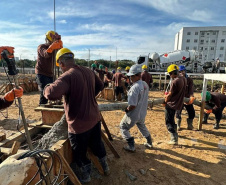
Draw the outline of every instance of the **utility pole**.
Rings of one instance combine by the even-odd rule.
[[[56,27],[55,14],[55,0],[54,1],[54,30],[56,33]]]
[[[109,69],[111,68],[111,55],[110,58]]]

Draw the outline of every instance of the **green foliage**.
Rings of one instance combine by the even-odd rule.
[[[17,62],[16,63],[17,66],[23,68],[23,67],[26,68],[34,68],[36,64],[36,61],[27,59],[22,59],[24,60],[20,60]]]

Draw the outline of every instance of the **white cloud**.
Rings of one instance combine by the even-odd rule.
[[[68,23],[67,22],[66,20],[59,20],[61,21],[57,21],[57,23],[64,24]]]

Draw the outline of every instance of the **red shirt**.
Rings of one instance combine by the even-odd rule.
[[[64,107],[67,121],[68,125],[68,132],[76,134],[83,133],[89,130],[95,126],[100,120],[100,115],[97,103],[95,97],[104,87],[103,83],[97,75],[91,70],[85,67],[81,66],[74,66],[64,73],[52,84],[44,89],[44,94],[47,99],[51,100],[55,100],[60,99],[64,94]]]
[[[141,74],[141,76],[142,80],[146,82],[148,85],[149,87],[149,84],[153,82],[152,77],[152,75],[146,71],[143,71]]]
[[[118,73],[115,73],[112,79],[112,81],[114,81],[116,87],[121,87],[122,85],[121,79],[123,79],[121,78],[127,79],[127,77],[121,73],[120,72],[116,72]]]
[[[53,53],[49,53],[46,51],[50,45],[48,44],[42,44],[38,46],[37,53],[37,62],[35,68],[35,73],[38,74],[44,75],[49,77],[53,77],[53,66],[54,58],[52,57],[56,57],[54,55],[54,51]]]

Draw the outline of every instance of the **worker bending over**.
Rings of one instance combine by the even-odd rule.
[[[129,130],[136,124],[138,128],[142,134],[147,140],[147,141],[144,145],[149,148],[152,148],[152,143],[151,136],[144,122],[145,122],[145,118],[147,113],[148,101],[148,97],[149,89],[147,83],[141,80],[141,74],[142,70],[140,65],[136,64],[131,67],[128,74],[126,75],[130,76],[131,81],[133,84],[130,89],[128,93],[128,105],[125,110],[125,114],[121,121],[120,126],[120,130],[123,137],[127,141],[128,145],[124,147],[125,150],[131,152],[135,152],[135,146],[134,137],[131,136]]]
[[[170,77],[172,80],[169,92],[165,96],[165,103],[166,101],[165,110],[165,120],[168,132],[170,133],[171,138],[169,142],[169,144],[174,144],[172,145],[178,144],[178,135],[174,118],[175,114],[175,113],[177,110],[181,110],[183,105],[183,102],[186,90],[186,84],[187,84],[186,80],[187,79],[182,76],[179,75],[179,69],[177,65],[173,64],[167,68],[167,72],[169,73]]]
[[[66,118],[68,125],[68,134],[71,145],[73,152],[73,159],[79,168],[81,176],[77,174],[79,178],[82,183],[90,182],[91,180],[90,176],[91,170],[91,163],[87,156],[87,148],[89,147],[96,156],[98,157],[101,164],[106,175],[110,173],[108,165],[106,159],[106,153],[104,145],[101,139],[101,130],[100,115],[98,107],[95,97],[104,87],[103,83],[98,76],[96,76],[94,72],[88,68],[81,66],[76,65],[74,59],[74,54],[70,50],[66,48],[62,48],[57,52],[56,59],[56,65],[62,69],[63,73],[53,84],[51,84],[44,89],[44,95],[47,99],[52,100],[57,100],[64,96],[64,107]]]
[[[207,124],[207,120],[209,116],[210,113],[216,114],[215,115],[216,122],[213,128],[215,129],[219,129],[220,127],[220,121],[222,117],[222,113],[224,109],[226,106],[226,95],[216,92],[211,92],[207,91],[206,94],[206,104],[213,108],[209,110],[205,110],[204,118],[203,123],[203,124]],[[202,92],[201,95],[202,96],[203,96]]]
[[[45,39],[46,43],[44,44],[39,45],[37,49],[37,62],[35,67],[36,79],[39,89],[40,93],[41,91],[40,96],[39,105],[44,104],[45,104],[49,101],[43,96],[43,90],[46,85],[53,82],[54,70],[54,64],[55,56],[54,51],[63,47],[63,44],[61,40],[60,39],[60,35],[53,31],[49,31],[46,33],[46,37]]]
[[[180,67],[179,65],[179,71],[180,75],[186,78],[187,80],[187,84],[186,88],[185,97],[190,99],[192,100],[187,103],[184,103],[181,110],[177,110],[176,113],[176,120],[177,128],[178,132],[180,130],[181,122],[181,115],[183,107],[185,107],[187,111],[188,115],[187,122],[187,128],[188,130],[192,130],[193,128],[193,120],[195,116],[195,112],[192,102],[193,104],[194,96],[194,91],[193,80],[189,77],[188,77],[186,73],[186,69],[185,66],[181,65]]]

